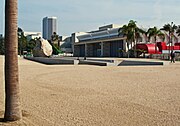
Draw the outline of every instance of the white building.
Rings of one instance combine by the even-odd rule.
[[[29,41],[32,39],[42,38],[42,36],[41,32],[24,32],[24,35],[27,39]]]
[[[55,31],[57,34],[57,17],[46,17],[44,18],[43,19],[43,24],[42,28],[43,26],[42,32],[43,30],[43,38],[49,40],[51,40],[51,37]]]

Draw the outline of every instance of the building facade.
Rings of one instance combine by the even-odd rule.
[[[81,57],[123,57],[123,50],[126,50],[126,45],[125,38],[121,35],[119,35],[118,30],[121,27],[113,24],[110,25],[104,26],[103,27],[99,27],[99,30],[96,31],[86,32],[73,33],[72,35],[72,39],[73,49],[74,56]]]
[[[46,17],[44,18],[43,19],[43,24],[42,29],[43,27],[42,32],[43,30],[42,34],[43,32],[43,38],[49,40],[51,40],[51,37],[55,31],[57,34],[57,29],[58,31],[57,26],[57,17]]]

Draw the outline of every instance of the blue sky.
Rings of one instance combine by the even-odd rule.
[[[176,24],[180,24],[180,0],[18,0],[19,18],[18,25],[25,31],[42,31],[42,21],[43,17],[48,16],[56,16],[58,19],[58,35],[69,35],[74,32],[83,31],[87,31],[96,30],[100,26],[112,23],[123,25],[123,24],[127,24],[129,20],[133,19],[133,20],[137,21],[138,25],[146,28],[156,26],[161,27],[165,24],[173,21]],[[0,35],[4,30],[4,0],[0,0]]]

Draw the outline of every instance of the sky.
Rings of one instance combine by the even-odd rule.
[[[178,25],[180,24],[180,0],[18,0],[18,26],[22,28],[24,31],[41,32],[42,30],[42,19],[47,16],[53,16],[57,17],[58,21],[58,35],[66,35],[68,36],[75,32],[83,32],[95,30],[100,26],[111,24],[117,24],[121,25],[128,24],[129,20],[133,20],[137,21],[138,26],[145,28],[153,27],[156,26],[160,28],[165,24],[173,22]],[[4,6],[5,0],[0,0],[0,34],[4,34]]]

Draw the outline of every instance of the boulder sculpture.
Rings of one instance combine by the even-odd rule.
[[[53,50],[51,44],[46,40],[41,38],[41,39],[36,40],[36,45],[34,49],[33,50],[33,56],[36,57],[48,57],[52,55]]]

